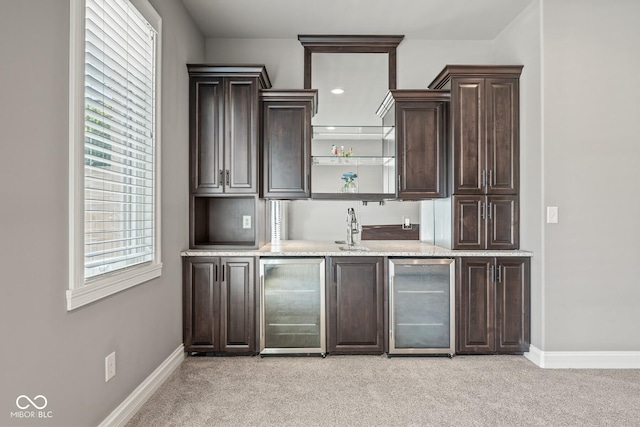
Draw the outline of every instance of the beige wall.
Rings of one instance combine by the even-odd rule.
[[[181,344],[181,260],[179,254],[188,245],[188,83],[185,63],[203,61],[204,41],[180,3],[172,0],[150,0],[163,19],[162,109],[162,254],[164,265],[162,277],[71,312],[66,311],[65,291],[68,287],[68,74],[70,5],[68,0],[27,1],[21,0],[3,0],[0,4],[0,141],[0,198],[0,382],[0,425],[31,425],[66,426],[97,425]],[[10,418],[10,411],[16,411],[15,400],[21,394],[46,396],[52,420],[19,420]],[[104,357],[112,351],[117,352],[117,375],[107,384],[104,380]]]

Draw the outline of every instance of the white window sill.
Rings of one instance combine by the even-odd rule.
[[[162,263],[143,266],[106,277],[102,280],[73,289],[67,290],[67,311],[73,310],[101,299],[161,276],[162,270]]]

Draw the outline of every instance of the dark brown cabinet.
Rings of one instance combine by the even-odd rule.
[[[380,354],[384,352],[384,289],[385,265],[383,257],[331,257],[329,263],[328,298],[328,352],[335,354]]]
[[[258,198],[260,170],[259,154],[259,90],[272,86],[264,66],[224,66],[200,64],[188,64],[189,86],[190,193],[189,247],[194,248],[233,248],[244,249],[257,248],[264,242],[265,231],[263,226],[264,202]]]
[[[265,90],[260,93],[261,104],[263,181],[262,194],[263,198],[284,199],[309,198],[311,194],[310,184],[311,150],[311,119],[317,109],[317,90]]]
[[[530,259],[518,257],[478,258],[463,258],[458,261],[458,279],[456,285],[456,352],[462,354],[519,353],[528,351],[530,339]]]
[[[184,273],[183,286],[183,338],[186,352],[237,353],[255,353],[255,302],[254,298],[255,276],[255,262],[253,257],[185,257],[183,268]]]
[[[523,67],[519,65],[508,66],[494,65],[447,65],[428,87],[432,89],[449,89],[451,93],[451,117],[453,172],[453,194],[517,194],[519,189],[519,77]]]
[[[518,248],[519,242],[518,224],[519,220],[518,197],[497,195],[488,196],[453,195],[453,244],[456,249],[466,249],[470,250],[481,249],[500,249],[505,250]]]
[[[238,194],[258,193],[259,167],[259,89],[268,89],[271,85],[264,66],[223,66],[188,64],[190,79],[190,153],[191,193],[219,194],[224,193]]]
[[[447,115],[450,96],[449,91],[439,90],[390,90],[378,112],[383,118],[383,126],[395,129],[397,173],[397,197],[401,199],[425,199],[447,197],[446,166],[447,126]]]
[[[519,79],[523,66],[519,65],[447,65],[428,87],[432,89],[449,89],[451,93],[449,124],[451,135],[449,174],[452,185],[452,232],[451,249],[519,249],[519,220],[518,204],[519,182]]]

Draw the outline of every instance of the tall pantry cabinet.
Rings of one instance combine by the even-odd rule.
[[[519,79],[523,66],[519,65],[447,65],[428,87],[432,89],[447,89],[451,90],[450,121],[452,139],[450,157],[450,181],[452,185],[452,235],[451,248],[456,249],[518,249],[519,245]]]
[[[190,115],[189,127],[190,177],[190,248],[231,248],[244,249],[257,248],[264,240],[259,222],[263,218],[264,202],[259,199],[260,156],[259,149],[260,125],[259,91],[272,87],[265,66],[225,66],[201,64],[188,64]]]
[[[266,239],[264,221],[265,202],[259,198],[260,168],[259,138],[260,134],[260,90],[270,88],[271,84],[265,66],[223,66],[203,64],[188,64],[189,80],[189,135],[190,171],[189,248],[194,249],[252,249],[261,246]],[[183,258],[183,334],[185,349],[190,352],[235,353],[254,353],[256,344],[255,327],[255,259],[251,257],[194,257]]]

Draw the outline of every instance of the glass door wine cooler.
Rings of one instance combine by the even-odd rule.
[[[324,356],[326,352],[325,309],[325,258],[262,258],[260,262],[260,355],[287,354],[311,354],[316,353]]]
[[[451,259],[398,259],[390,258],[389,263],[389,315],[389,355],[396,354],[445,354],[452,356],[455,348],[454,333],[454,309],[455,261]]]

